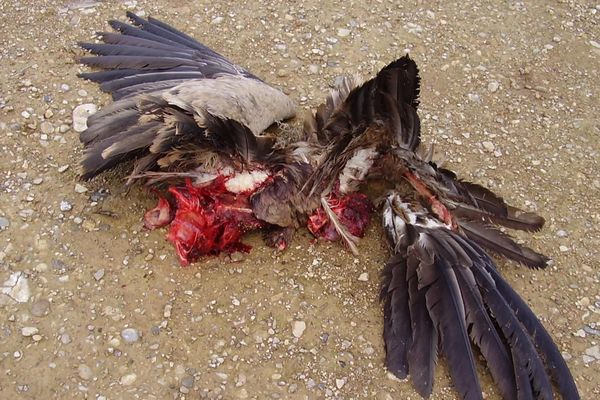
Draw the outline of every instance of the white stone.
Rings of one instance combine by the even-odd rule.
[[[139,333],[136,329],[132,328],[126,328],[121,331],[121,336],[126,342],[130,343],[133,343],[138,341],[140,337]]]
[[[0,287],[0,305],[4,305],[14,303],[24,303],[29,300],[31,293],[29,288],[28,281],[24,273],[20,272],[13,272],[6,281],[4,281]]]
[[[585,350],[585,354],[592,357],[597,358],[595,359],[600,360],[600,346],[596,345]]]
[[[105,271],[103,268],[98,270],[93,274],[95,280],[97,281],[101,280],[104,276],[105,275]]]
[[[292,324],[292,332],[294,337],[299,338],[302,336],[306,328],[306,323],[303,321],[293,321]]]
[[[135,373],[131,373],[125,375],[120,378],[119,383],[124,386],[129,386],[135,382],[137,378],[137,376]]]
[[[337,35],[340,37],[346,37],[350,35],[351,31],[349,29],[345,28],[339,28],[337,32]]]
[[[340,379],[336,379],[336,386],[339,390],[340,389],[346,384],[346,378],[342,378]]]
[[[369,280],[369,277],[367,272],[364,272],[359,275],[358,280],[361,281],[365,282]]]
[[[490,81],[488,85],[488,90],[493,93],[497,91],[499,88],[499,83],[496,81]]]
[[[482,145],[485,151],[489,152],[493,152],[495,148],[494,144],[492,142],[488,141],[484,141],[483,140]]]
[[[72,115],[73,123],[73,129],[77,132],[84,132],[87,128],[87,120],[89,116],[97,112],[97,107],[95,104],[88,103],[82,104],[76,107],[73,111],[73,117]]]
[[[26,337],[29,337],[38,333],[39,331],[39,329],[38,328],[29,326],[30,327],[23,327],[21,330],[22,335]]]
[[[84,185],[77,183],[76,184],[74,189],[76,193],[84,193],[88,191],[88,190]]]

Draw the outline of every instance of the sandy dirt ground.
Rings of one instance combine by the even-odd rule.
[[[463,177],[487,185],[523,209],[538,211],[548,220],[545,228],[537,234],[517,236],[554,259],[553,266],[539,272],[499,260],[500,270],[542,320],[565,356],[584,399],[600,398],[600,200],[600,83],[600,5],[592,2],[556,1],[449,2],[445,1],[235,1],[30,1],[0,1],[0,284],[0,399],[245,399],[419,399],[410,383],[390,379],[383,366],[382,313],[378,298],[379,273],[387,255],[380,228],[373,223],[356,258],[338,244],[314,243],[308,232],[299,233],[291,249],[281,254],[261,245],[260,235],[251,235],[246,241],[256,247],[244,259],[206,258],[187,268],[180,267],[163,230],[146,232],[140,219],[155,197],[139,187],[124,193],[120,174],[106,174],[89,183],[77,180],[81,146],[72,125],[72,109],[81,103],[107,104],[110,97],[75,75],[85,69],[74,62],[81,53],[75,42],[93,40],[93,32],[107,30],[107,19],[123,19],[126,9],[162,19],[186,32],[289,93],[303,110],[317,106],[337,75],[357,72],[367,77],[408,50],[422,70],[422,121],[424,142],[436,144],[436,154]],[[455,399],[444,362],[437,369],[433,399]],[[489,400],[498,398],[497,390],[482,368],[482,385]]]

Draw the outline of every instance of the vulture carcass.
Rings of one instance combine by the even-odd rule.
[[[132,26],[115,20],[109,23],[119,33],[99,33],[102,44],[80,43],[93,56],[80,58],[80,63],[103,70],[80,74],[113,95],[114,102],[88,118],[88,128],[80,136],[83,145],[82,176],[86,180],[123,162],[134,161],[128,180],[169,187],[156,208],[145,213],[144,224],[151,229],[168,226],[168,238],[174,245],[182,265],[202,256],[250,249],[240,241],[247,231],[264,229],[267,244],[284,250],[296,229],[306,226],[315,236],[330,240],[340,239],[355,253],[373,212],[379,209],[391,254],[383,270],[380,297],[383,304],[386,367],[399,378],[409,377],[423,398],[431,394],[438,353],[447,360],[454,387],[462,399],[483,399],[476,368],[478,353],[484,360],[504,399],[552,399],[555,393],[566,399],[579,399],[575,383],[557,346],[530,309],[502,277],[487,250],[533,268],[545,268],[548,258],[515,242],[497,227],[537,232],[544,225],[543,217],[514,208],[485,187],[459,179],[454,173],[435,164],[420,148],[419,79],[417,64],[406,55],[383,68],[373,79],[362,82],[355,77],[341,79],[322,105],[305,122],[303,140],[283,146],[263,132],[272,124],[295,116],[295,105],[289,97],[189,36],[153,18],[143,19],[129,12]],[[376,202],[360,192],[370,177],[385,181],[389,190]]]

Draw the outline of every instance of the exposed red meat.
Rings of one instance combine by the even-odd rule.
[[[450,226],[455,230],[458,228],[458,224],[446,206],[440,201],[437,198],[427,187],[425,183],[416,175],[410,171],[404,173],[405,177],[418,193],[422,196],[429,202],[431,211],[441,220],[446,224]]]
[[[170,203],[165,198],[159,197],[158,203],[156,207],[147,211],[144,216],[144,224],[145,228],[152,230],[158,228],[168,225],[173,219],[173,214]]]
[[[174,244],[181,264],[186,265],[203,255],[212,254],[217,254],[221,252],[249,251],[250,247],[240,242],[242,235],[247,232],[263,227],[264,223],[255,217],[250,207],[247,194],[231,194],[225,187],[226,177],[219,177],[208,185],[200,187],[194,187],[189,180],[185,186],[174,186],[169,188],[169,192],[174,196],[176,211],[171,223],[167,238]],[[154,208],[147,213],[153,215]],[[157,210],[161,207],[161,198]]]
[[[327,200],[331,208],[338,218],[341,224],[345,226],[349,233],[357,237],[363,237],[364,235],[374,208],[372,203],[367,196],[361,193],[352,193],[342,196],[332,191]],[[340,236],[331,222],[324,209],[320,207],[313,212],[309,217],[307,226],[310,232],[317,237],[332,241],[338,240]]]

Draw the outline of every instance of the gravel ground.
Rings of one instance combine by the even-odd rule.
[[[314,243],[308,233],[299,234],[292,248],[282,255],[262,246],[258,234],[247,239],[256,249],[242,259],[210,258],[181,269],[163,231],[144,232],[140,221],[145,209],[153,205],[153,196],[138,187],[124,194],[119,176],[108,174],[90,182],[78,182],[76,169],[81,148],[72,125],[72,109],[85,102],[101,107],[110,100],[93,85],[77,78],[76,41],[91,40],[94,32],[107,29],[106,19],[123,18],[127,9],[171,23],[286,91],[306,110],[317,105],[337,75],[358,72],[367,77],[408,50],[420,66],[423,78],[421,115],[425,142],[436,143],[437,154],[464,177],[489,186],[519,206],[546,216],[547,227],[526,241],[555,260],[546,271],[532,271],[508,262],[499,262],[502,272],[542,320],[567,358],[584,400],[600,397],[600,231],[599,120],[600,4],[570,1],[486,2],[378,2],[268,1],[253,2],[39,1],[1,1],[0,56],[0,176],[0,399],[90,398],[95,399],[257,398],[418,399],[410,384],[390,379],[383,368],[382,313],[377,300],[378,274],[387,256],[379,227],[372,226],[356,259],[338,244]],[[444,364],[440,363],[432,399],[455,399]],[[499,396],[489,377],[483,374],[483,387],[490,400]]]

